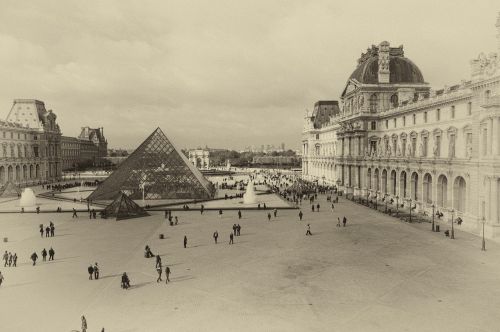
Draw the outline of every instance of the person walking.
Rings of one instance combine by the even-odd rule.
[[[3,253],[4,267],[6,267],[8,263],[8,259],[9,255],[7,251],[5,251],[4,255]]]
[[[162,264],[160,255],[157,254],[156,257],[156,262],[155,267],[156,269],[159,265],[161,267]]]
[[[242,215],[241,210],[238,210],[238,219],[241,219],[242,217]]]
[[[272,220],[271,219],[271,213],[268,213],[267,218],[268,216],[268,221]]]
[[[40,231],[39,229],[42,239],[44,235],[44,228],[43,224],[40,224]]]
[[[99,269],[98,264],[96,261],[93,268],[94,272],[94,279],[97,280],[99,279]]]
[[[307,226],[306,237],[308,235],[312,235],[311,231],[310,230],[310,224],[307,224]]]
[[[55,236],[55,227],[53,223],[54,222],[50,222],[50,236],[53,237]]]
[[[303,213],[300,209],[298,216],[299,214],[299,218],[301,222],[302,221],[303,215]]]
[[[204,211],[204,205],[202,204],[200,208],[200,214],[202,215]]]
[[[213,234],[213,239],[214,237],[215,244],[217,244],[218,234],[218,233],[216,230]]]
[[[86,332],[87,330],[87,322],[85,316],[82,315],[81,320],[82,326],[81,330],[82,328],[82,332]]]
[[[184,236],[184,242],[183,240],[184,246],[185,249],[187,246],[187,236]]]
[[[36,261],[38,257],[39,256],[35,253],[37,252],[33,252],[31,256],[31,260],[33,261],[33,266],[37,265],[36,264]]]
[[[50,235],[50,228],[48,225],[45,229],[45,237],[49,237]]]
[[[334,204],[332,201],[331,207],[332,213],[334,210]]]
[[[13,258],[13,267],[17,267],[17,253],[14,253]]]
[[[316,206],[317,213],[318,212],[320,212],[320,206],[319,202]]]
[[[88,268],[89,278],[89,280],[93,280],[93,275],[94,269],[92,265],[91,264]]]
[[[72,218],[78,218],[76,209],[74,207],[73,210]]]
[[[123,289],[128,289],[130,286],[130,281],[128,275],[124,272],[121,278],[121,285]]]
[[[236,228],[237,232],[237,236],[240,236],[241,228],[241,227],[238,223],[237,226],[237,230]]]
[[[171,271],[169,267],[167,265],[165,270],[166,276],[166,283],[170,282],[169,276],[170,276]]]
[[[48,252],[49,254],[49,261],[54,260],[55,251],[54,250],[51,246]]]
[[[277,216],[277,209],[275,208],[273,212],[274,214],[274,218],[278,217]]]
[[[42,255],[43,261],[46,261],[47,253],[46,249],[44,248],[41,253]]]
[[[230,239],[229,244],[233,244],[234,243],[233,240],[233,233],[230,233]]]
[[[345,227],[346,226],[347,220],[345,216],[344,215],[343,219],[342,223],[343,221],[343,227]]]
[[[336,226],[339,227],[341,227],[341,222],[339,216],[338,218],[338,222]]]
[[[4,277],[1,272],[0,270],[0,287],[3,282],[4,278]]]
[[[158,266],[156,266],[156,270],[158,274],[157,283],[158,283],[163,280],[161,278],[162,274],[162,270],[163,272],[161,265],[161,264]]]
[[[11,267],[13,262],[13,253],[12,255],[9,251],[9,257],[8,266]]]
[[[313,203],[311,207],[312,211],[313,213],[315,211],[315,207]]]

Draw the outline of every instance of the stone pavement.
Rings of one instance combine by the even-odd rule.
[[[83,216],[76,221],[68,214],[2,215],[0,221],[1,237],[8,236],[10,241],[1,245],[0,249],[17,252],[19,259],[17,268],[0,267],[6,279],[0,289],[0,331],[69,331],[80,328],[80,315],[86,315],[90,331],[99,331],[103,326],[110,331],[498,331],[500,327],[500,273],[500,245],[488,241],[486,253],[480,251],[481,239],[457,229],[455,240],[446,239],[442,233],[431,233],[429,224],[408,224],[342,199],[333,212],[321,196],[321,211],[312,213],[309,204],[303,204],[304,220],[299,222],[296,210],[278,211],[278,218],[267,221],[267,211],[244,212],[242,221],[237,219],[236,213],[225,213],[221,220],[214,210],[201,215],[197,212],[177,212],[181,224],[171,227],[164,222],[162,212],[146,218],[116,222],[112,220],[90,220]],[[142,252],[147,243],[172,270],[171,284],[156,284],[155,259],[145,259]],[[51,246],[56,250],[56,260],[31,266],[28,258],[33,250],[40,251]],[[51,220],[56,224],[56,238],[40,238],[37,225]],[[101,265],[101,280],[88,281],[87,266],[96,261]],[[241,236],[235,238],[235,245],[227,245],[232,225],[239,222],[242,227]],[[133,287],[127,291],[120,289],[120,275],[125,271],[129,274]],[[336,228],[337,217],[348,217],[347,227]],[[212,232],[219,231],[219,244],[213,244]],[[184,235],[188,236],[188,249],[181,246]],[[305,236],[307,222],[314,236]],[[167,239],[159,240],[158,233],[164,233]]]

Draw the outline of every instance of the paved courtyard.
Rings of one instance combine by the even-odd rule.
[[[303,205],[304,220],[299,223],[296,210],[283,210],[268,223],[265,211],[244,211],[242,220],[238,220],[234,211],[225,213],[220,220],[215,211],[206,212],[203,216],[196,212],[175,212],[181,222],[176,226],[167,226],[161,213],[146,218],[116,222],[111,220],[90,220],[83,214],[76,220],[69,214],[0,214],[0,236],[9,238],[9,243],[1,243],[0,249],[18,253],[18,268],[0,266],[6,279],[0,288],[0,331],[79,331],[81,314],[86,315],[90,331],[146,331],[498,331],[500,324],[500,245],[487,242],[487,252],[480,252],[481,238],[456,230],[456,240],[446,239],[442,233],[431,233],[429,224],[408,224],[343,199],[331,212],[325,199],[320,197],[321,212],[311,213],[309,205]],[[156,284],[155,258],[145,259],[142,252],[146,243],[172,269],[171,284]],[[55,262],[38,262],[34,268],[29,261],[30,254],[51,246],[56,250]],[[37,225],[51,220],[56,224],[56,238],[40,238]],[[102,279],[95,281],[88,281],[87,266],[98,261]],[[235,245],[227,245],[233,222],[242,225],[241,237],[235,237]],[[127,291],[120,289],[120,274],[128,272],[133,287]],[[337,228],[335,221],[345,215],[348,219],[347,228]],[[213,244],[212,232],[219,231],[219,244]],[[311,223],[312,236],[305,237],[306,223]],[[188,236],[188,249],[181,246],[184,235]],[[159,240],[159,233],[164,233],[167,239]]]

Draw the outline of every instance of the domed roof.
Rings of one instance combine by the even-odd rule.
[[[389,56],[389,84],[408,83],[425,83],[423,76],[419,68],[410,60],[404,56],[402,45],[398,48],[391,48]],[[361,83],[370,84],[378,84],[378,77],[379,63],[378,48],[372,45],[372,49],[369,49],[367,53],[363,54],[358,61],[359,63],[357,67],[351,75],[349,79],[355,79]]]

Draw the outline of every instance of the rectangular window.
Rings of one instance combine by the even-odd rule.
[[[394,128],[398,127],[397,126],[397,120],[395,117],[393,120]]]
[[[440,109],[437,109],[436,112],[436,120],[439,121],[440,121]]]
[[[413,114],[412,117],[413,125],[417,124],[416,123],[416,114]]]
[[[39,152],[38,147],[34,146],[36,147],[33,147],[34,156],[37,157],[39,157]]]
[[[388,125],[389,121],[387,120],[386,119],[385,125],[386,129],[388,129]]]
[[[371,123],[371,128],[372,130],[376,130],[376,123],[377,122],[373,121]]]
[[[403,139],[401,140],[402,144],[401,149],[402,147],[402,151],[401,151],[403,156],[407,155],[406,154],[406,139]]]
[[[436,157],[440,157],[441,153],[441,136],[437,136],[435,137],[436,141]]]
[[[472,114],[472,103],[470,102],[468,102],[467,107],[467,114],[470,115]]]
[[[406,118],[407,117],[403,116],[403,126],[406,126]]]
[[[427,123],[427,112],[424,112],[424,123]]]
[[[427,156],[428,146],[428,137],[426,136],[424,137],[423,138],[423,144],[422,142],[423,148],[422,150],[423,156]]]
[[[451,118],[454,119],[455,117],[455,106],[451,106]]]
[[[316,139],[319,139],[319,134],[316,134]]]

